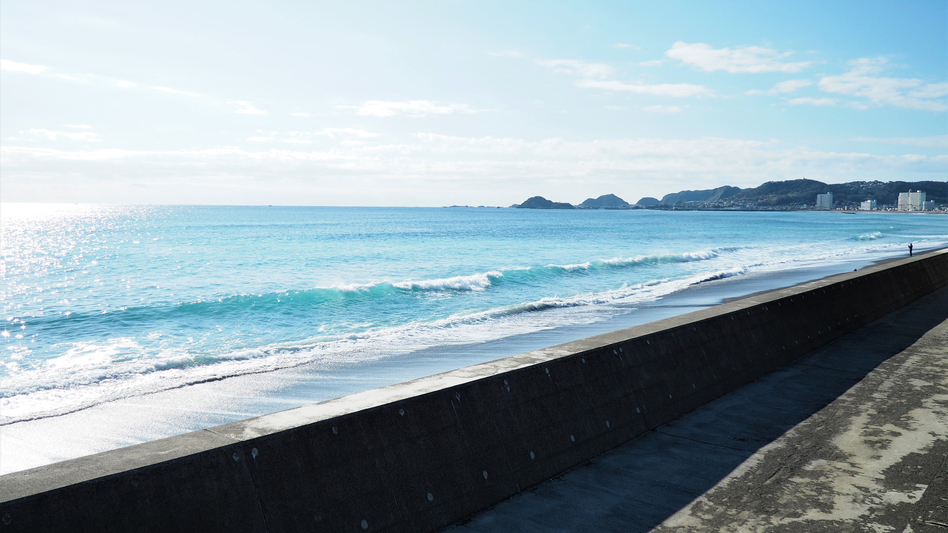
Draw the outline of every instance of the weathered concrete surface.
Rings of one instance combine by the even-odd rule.
[[[751,457],[723,482],[662,524],[658,532],[707,531],[839,532],[846,531],[948,531],[948,319],[894,357],[885,362],[844,395]],[[887,344],[877,331],[869,331],[863,336],[872,341],[864,347],[850,340],[836,349],[827,349],[824,358],[847,348],[861,354]],[[888,319],[878,326],[893,340],[911,325]],[[943,308],[937,316],[948,314],[948,298],[941,290]]]
[[[948,532],[948,287],[874,323],[577,468],[447,530],[453,533],[507,531],[562,531],[681,532],[729,531],[740,532]]]

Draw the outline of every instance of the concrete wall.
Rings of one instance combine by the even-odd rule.
[[[669,319],[321,403],[0,477],[0,531],[431,531],[457,521],[585,461],[763,375],[948,283],[948,249],[733,302]]]

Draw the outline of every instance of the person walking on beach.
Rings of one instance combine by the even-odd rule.
[[[911,243],[909,243],[908,248],[909,248],[910,256],[911,258],[913,254],[913,244]]]

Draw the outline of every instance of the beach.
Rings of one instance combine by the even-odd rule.
[[[67,414],[0,426],[0,473],[8,473],[206,428],[317,402],[501,358],[706,308],[738,298],[862,268],[874,263],[877,259],[863,258],[859,260],[712,280],[696,284],[653,301],[629,306],[626,312],[598,322],[542,330],[479,343],[431,347],[356,365],[339,364],[336,368],[310,364],[272,371],[235,376],[107,402]]]

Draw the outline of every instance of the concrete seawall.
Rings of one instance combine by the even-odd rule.
[[[475,513],[673,419],[948,284],[948,249],[748,298],[685,315],[342,398],[0,477],[0,531],[129,531],[208,530],[233,531],[432,531]]]

